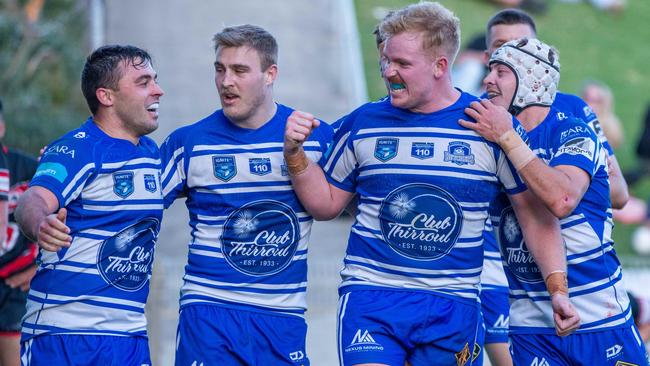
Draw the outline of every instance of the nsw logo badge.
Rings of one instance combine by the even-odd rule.
[[[131,195],[134,191],[134,176],[133,172],[120,172],[116,173],[113,173],[113,177],[114,185],[113,190],[116,195],[122,198],[125,198]]]
[[[214,176],[219,179],[226,182],[232,179],[237,173],[236,161],[234,156],[212,156]]]
[[[399,139],[395,138],[379,138],[376,142],[374,153],[374,157],[382,162],[386,162],[392,159],[397,155]]]

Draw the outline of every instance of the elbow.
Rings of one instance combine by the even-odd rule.
[[[626,189],[611,195],[611,202],[612,208],[617,209],[621,209],[626,205],[630,198],[627,189]]]
[[[561,219],[566,217],[570,215],[575,209],[579,203],[578,199],[569,195],[566,195],[559,200],[553,203],[549,208],[553,215]]]
[[[321,221],[328,221],[333,219],[337,217],[340,213],[340,212],[335,211],[331,210],[327,211],[326,210],[322,210],[320,211],[310,212],[310,213],[314,219],[314,220]]]

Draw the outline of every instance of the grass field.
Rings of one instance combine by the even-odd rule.
[[[557,47],[560,52],[562,68],[560,90],[577,94],[583,79],[600,79],[611,87],[616,99],[616,112],[624,126],[626,140],[616,153],[623,170],[632,168],[636,165],[635,148],[646,106],[650,103],[650,47],[648,43],[650,37],[650,0],[629,0],[624,13],[615,15],[599,11],[585,2],[570,4],[550,0],[546,14],[536,16],[539,38]],[[369,96],[374,99],[385,95],[384,86],[378,75],[377,57],[372,30],[385,10],[401,7],[413,2],[401,0],[355,0],[356,9],[364,60]],[[463,43],[477,33],[483,32],[487,19],[499,9],[486,0],[439,0],[441,4],[454,11],[461,21]],[[632,254],[629,243],[630,233],[633,227],[617,224],[614,233],[618,252],[622,254]],[[650,184],[647,179],[632,189],[632,193],[644,199],[650,197]]]

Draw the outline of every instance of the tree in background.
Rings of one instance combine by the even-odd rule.
[[[4,101],[7,124],[7,144],[36,153],[41,147],[68,130],[78,125],[88,115],[80,90],[79,81],[86,51],[86,1],[66,0],[1,0],[0,5],[0,96]]]

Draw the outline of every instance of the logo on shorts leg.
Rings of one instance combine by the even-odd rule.
[[[350,344],[345,348],[344,352],[353,352],[376,351],[382,351],[385,349],[381,344],[377,343],[368,330],[364,330],[358,329],[353,338]]]
[[[637,364],[635,364],[622,361],[618,361],[615,365],[616,366],[640,366]]]
[[[549,362],[543,357],[540,359],[539,357],[535,357],[531,363],[530,366],[550,366]]]
[[[454,354],[457,362],[457,366],[462,366],[466,365],[470,358],[471,354],[470,355],[469,345],[470,344],[466,343],[462,350]]]
[[[298,362],[302,361],[305,357],[304,352],[300,350],[294,352],[291,352],[289,355],[290,360],[294,362]]]
[[[482,350],[481,346],[477,343],[474,343],[474,346],[472,356],[472,361],[476,361],[476,360],[480,355]]]

